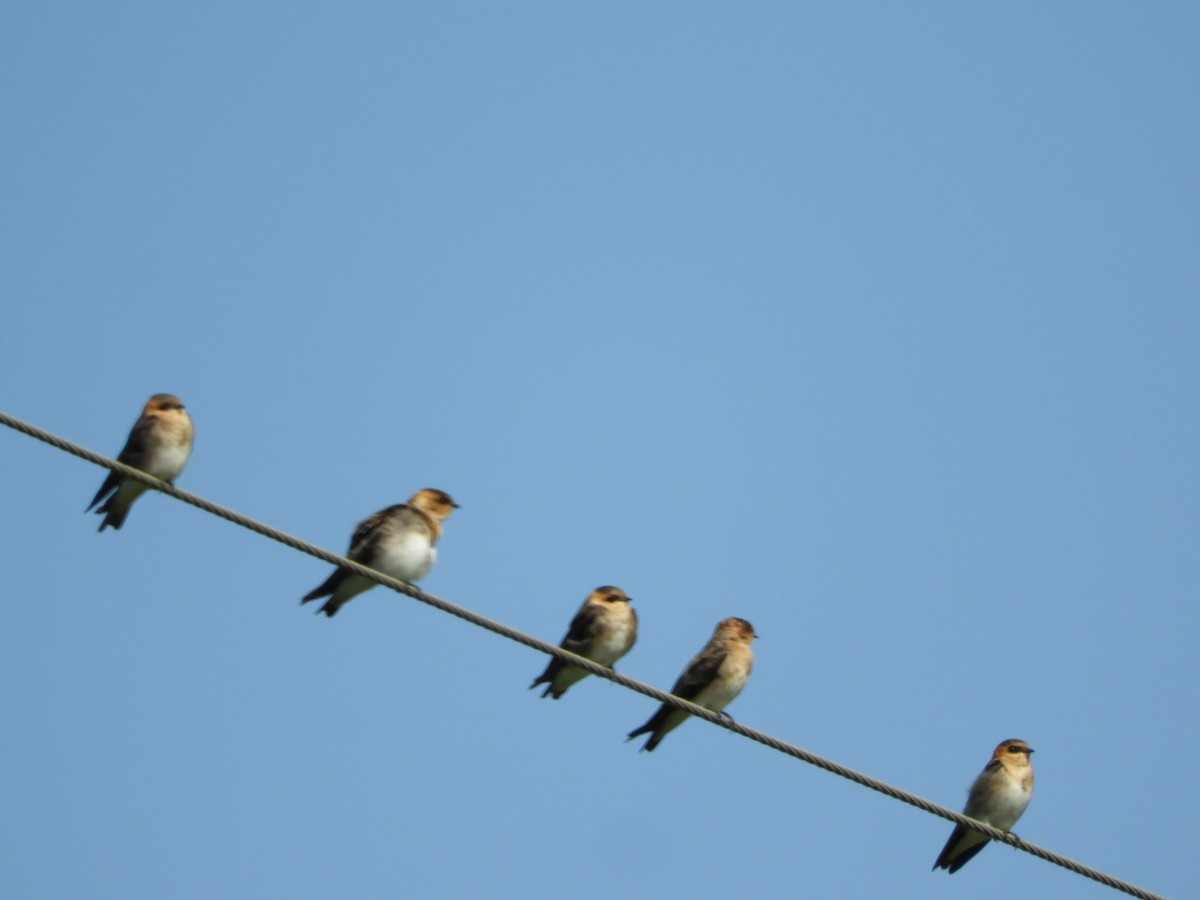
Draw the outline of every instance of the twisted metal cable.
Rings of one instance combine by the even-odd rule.
[[[475,625],[546,654],[777,751],[996,840],[1116,890],[1144,900],[1162,900],[1166,898],[974,819],[786,742],[601,665],[593,661],[398,580],[198,496],[182,490],[135,469],[59,437],[0,411],[0,423],[73,455],[143,483],[153,489],[330,564],[341,567],[370,580]]]

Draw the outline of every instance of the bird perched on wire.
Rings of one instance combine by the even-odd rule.
[[[638,616],[624,590],[611,586],[603,586],[594,590],[586,599],[571,622],[569,629],[559,646],[610,668],[632,648],[637,638]],[[531,689],[541,684],[548,684],[541,697],[551,696],[557,700],[574,684],[590,674],[585,670],[553,657],[543,673],[530,685]]]
[[[750,622],[739,618],[726,618],[719,622],[710,640],[697,656],[691,660],[672,688],[671,693],[714,712],[720,712],[745,688],[753,663],[751,645],[756,636]],[[646,733],[651,734],[641,750],[653,751],[668,733],[690,717],[688,713],[664,703],[646,723],[629,733],[627,740]]]
[[[458,506],[446,492],[428,488],[416,492],[406,504],[393,505],[377,512],[358,524],[352,536],[346,557],[404,582],[414,583],[425,577],[434,566],[437,556],[436,545],[442,533],[442,524]],[[330,599],[317,611],[332,617],[350,599],[376,586],[374,582],[339,566],[326,581],[303,597],[301,604],[329,595]]]
[[[1029,803],[1034,785],[1034,773],[1029,756],[1034,752],[1024,741],[1012,739],[1001,742],[994,751],[992,758],[972,785],[963,815],[1008,832],[1021,816]],[[990,839],[982,833],[957,825],[932,868],[947,869],[951,875],[955,873],[984,848]]]
[[[194,444],[194,428],[191,418],[178,397],[168,394],[154,394],[146,403],[140,417],[134,425],[116,460],[171,484],[181,474],[189,459]],[[103,501],[96,512],[105,516],[98,529],[102,533],[108,526],[120,530],[134,501],[150,488],[146,484],[111,471],[85,511],[90,511]]]

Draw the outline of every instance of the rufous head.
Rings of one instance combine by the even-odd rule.
[[[752,642],[756,636],[754,629],[748,621],[740,618],[730,617],[720,621],[714,633],[714,638],[741,640],[748,644]]]
[[[179,411],[184,409],[184,405],[178,397],[170,394],[154,394],[146,403],[143,410],[144,414],[161,413]]]
[[[436,489],[427,488],[419,491],[410,498],[408,505],[420,510],[438,522],[445,521],[451,514],[454,508],[460,508],[446,492]]]
[[[609,585],[596,588],[589,596],[586,602],[589,604],[602,605],[613,605],[623,603],[629,604],[631,600],[622,589]]]
[[[1025,741],[1014,739],[1010,739],[1002,742],[997,746],[993,754],[993,759],[999,759],[1017,765],[1024,766],[1030,764],[1030,756],[1034,751]]]

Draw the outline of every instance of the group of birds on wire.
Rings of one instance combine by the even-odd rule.
[[[406,503],[389,506],[364,519],[354,530],[346,558],[412,585],[433,570],[444,523],[458,505],[445,491],[428,488],[417,491]],[[749,621],[733,617],[721,620],[705,647],[688,663],[670,693],[721,715],[746,686],[753,663],[752,643],[756,635]],[[157,393],[148,399],[117,460],[172,485],[192,455],[194,424],[178,396]],[[1032,794],[1034,779],[1030,756],[1034,751],[1024,741],[1012,739],[1001,742],[971,788],[963,815],[1008,832],[1024,812]],[[560,647],[610,668],[631,650],[637,638],[638,619],[629,597],[619,587],[603,586],[592,591],[574,617]],[[87,509],[104,516],[98,530],[121,529],[132,505],[148,488],[147,484],[110,472]],[[328,597],[318,611],[332,618],[346,602],[375,586],[375,582],[339,566],[327,579],[301,599],[301,603]],[[955,873],[991,840],[982,833],[957,825],[933,866]],[[645,723],[629,733],[627,740],[649,733],[642,750],[653,751],[667,734],[690,717],[684,710],[664,703]],[[559,699],[589,672],[555,657],[530,686],[547,685],[542,696]]]

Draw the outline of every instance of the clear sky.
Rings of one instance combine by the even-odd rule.
[[[666,688],[724,615],[749,618],[761,635],[754,677],[729,712],[749,724],[955,808],[998,740],[1021,737],[1036,748],[1037,790],[1018,834],[1171,897],[1195,891],[1198,739],[1198,307],[1200,9],[1194,4],[314,3],[71,4],[10,4],[0,36],[0,293],[0,409],[113,455],[151,392],[178,393],[196,419],[196,451],[179,485],[339,552],[358,520],[429,485],[459,500],[426,589],[555,642],[590,589],[609,582],[628,590],[642,618],[640,643],[618,668]],[[0,892],[12,897],[583,897],[1095,898],[1115,893],[1006,847],[990,847],[954,877],[929,871],[951,825],[697,721],[685,724],[650,755],[621,740],[655,704],[593,678],[554,703],[526,690],[545,658],[379,588],[327,620],[297,602],[330,568],[160,495],[142,498],[119,533],[82,514],[104,471],[1,428],[7,604],[0,639]]]

